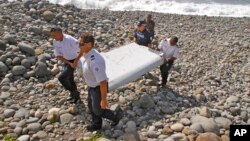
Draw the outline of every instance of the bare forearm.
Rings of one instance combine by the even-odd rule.
[[[103,100],[106,100],[107,96],[107,81],[105,80],[100,83],[101,99]]]
[[[172,58],[165,59],[164,63],[173,63],[173,61],[177,58],[173,57],[170,57]]]
[[[75,60],[76,61],[78,62],[82,56],[83,54],[84,53],[80,52]]]

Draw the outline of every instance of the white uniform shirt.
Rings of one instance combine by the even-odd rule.
[[[82,65],[83,78],[85,79],[86,84],[90,87],[94,87],[99,86],[101,81],[106,80],[108,80],[106,73],[105,59],[104,61],[104,59],[98,51],[94,49],[91,49],[88,53],[84,55],[85,60],[81,59],[80,65]]]
[[[162,40],[159,45],[158,48],[163,52],[164,56],[164,57],[166,60],[172,57],[178,58],[179,56],[179,49],[177,45],[173,46],[170,45],[170,41],[169,39],[167,40]]]
[[[60,41],[53,40],[53,46],[55,47],[54,52],[55,56],[62,56],[66,59],[68,60],[72,60],[76,58],[78,55],[80,49],[79,48],[79,41],[73,37],[69,35],[65,34],[63,34],[63,39],[64,40]]]

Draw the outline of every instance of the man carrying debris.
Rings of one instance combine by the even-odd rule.
[[[90,125],[86,127],[88,131],[93,131],[100,130],[102,127],[102,118],[105,118],[110,120],[113,121],[112,125],[114,126],[118,124],[122,116],[122,110],[114,111],[107,109],[108,104],[107,102],[108,84],[108,80],[106,72],[106,67],[104,58],[101,55],[95,48],[94,50],[94,37],[89,34],[85,34],[81,36],[79,40],[80,44],[80,52],[79,56],[74,62],[73,66],[74,68],[78,65],[82,65],[82,74],[85,81],[88,87],[88,107],[90,112],[92,116],[92,122],[94,122]],[[78,64],[78,61],[83,54],[85,60],[81,60]]]
[[[58,27],[56,27],[51,29],[51,35],[53,39],[54,53],[58,60],[62,61],[64,64],[64,68],[58,79],[65,89],[70,91],[70,94],[68,98],[66,99],[68,100],[72,103],[77,103],[78,100],[80,100],[79,91],[78,93],[77,87],[74,81],[74,69],[72,66],[75,59],[77,58],[79,50],[79,44],[78,40],[71,36],[63,33],[62,29]]]
[[[134,41],[138,44],[144,46],[150,47],[151,45],[151,35],[147,29],[146,31],[146,22],[144,21],[139,21],[137,24],[137,28],[134,32]]]
[[[161,86],[165,86],[166,85],[169,73],[169,71],[173,65],[174,61],[179,57],[179,48],[177,44],[178,40],[179,39],[175,36],[170,37],[172,38],[162,40],[157,48],[163,52],[164,62],[160,67],[162,81],[161,82]]]

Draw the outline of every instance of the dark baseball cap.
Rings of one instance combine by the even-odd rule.
[[[137,26],[146,25],[146,22],[144,21],[138,21],[137,24]]]

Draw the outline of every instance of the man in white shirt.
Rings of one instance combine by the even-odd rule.
[[[63,33],[61,28],[57,27],[51,29],[51,35],[53,39],[54,53],[58,60],[62,61],[64,64],[64,68],[58,79],[65,89],[70,91],[70,94],[68,98],[66,99],[73,103],[76,103],[79,99],[80,101],[79,91],[78,93],[77,87],[74,81],[74,69],[72,66],[74,61],[77,57],[79,53],[79,44],[78,40],[71,36]]]
[[[179,56],[179,48],[177,44],[178,40],[179,39],[175,36],[172,36],[172,37],[166,40],[166,39],[161,41],[158,47],[158,49],[159,49],[163,52],[164,62],[160,67],[162,82],[161,80],[161,85],[164,86],[166,85],[168,77],[169,71],[171,68],[174,62]]]
[[[107,109],[108,104],[107,103],[108,83],[108,79],[106,74],[106,70],[105,61],[104,59],[99,52],[95,49],[93,49],[94,45],[94,37],[89,34],[85,34],[81,36],[79,40],[80,44],[80,52],[79,56],[74,62],[73,67],[76,68],[79,59],[80,61],[79,65],[82,65],[82,71],[83,77],[88,87],[88,107],[92,116],[92,125],[87,126],[87,130],[91,131],[100,130],[102,127],[102,118],[105,118],[110,120],[113,121],[113,126],[117,125],[121,119],[122,113],[121,111],[112,111],[109,109]],[[80,58],[83,54],[84,60],[80,59]]]

